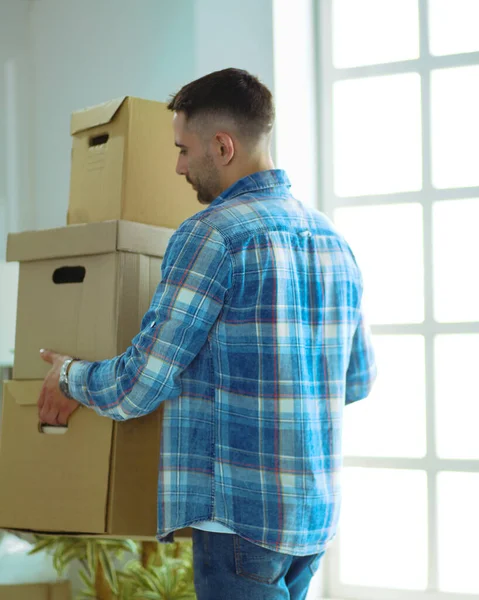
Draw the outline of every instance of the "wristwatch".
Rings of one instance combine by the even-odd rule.
[[[72,358],[67,358],[63,363],[60,371],[59,382],[59,389],[63,395],[70,399],[74,399],[69,390],[68,373],[71,363],[78,359]]]

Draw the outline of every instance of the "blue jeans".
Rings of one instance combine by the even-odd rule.
[[[253,544],[236,535],[207,532],[193,529],[194,582],[198,600],[305,600],[310,582],[324,553],[300,557],[278,553]]]

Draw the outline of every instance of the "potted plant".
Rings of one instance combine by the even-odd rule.
[[[172,544],[161,544],[154,542],[135,542],[131,540],[116,540],[92,538],[79,538],[63,536],[35,536],[36,542],[31,554],[45,550],[52,554],[55,568],[60,576],[69,564],[76,560],[80,563],[79,575],[85,586],[77,600],[95,599],[100,600],[195,600],[191,542],[183,541]],[[133,558],[120,567],[126,553],[132,554]]]

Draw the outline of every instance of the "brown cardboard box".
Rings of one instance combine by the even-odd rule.
[[[0,585],[0,600],[71,600],[71,586],[70,582],[66,581],[65,582],[38,584]]]
[[[34,531],[104,534],[130,537],[155,535],[157,519],[157,486],[162,413],[161,409],[147,416],[123,422],[116,422],[98,415],[90,408],[80,407],[72,415],[65,433],[61,435],[47,434],[40,430],[36,405],[43,381],[4,381],[3,411],[0,441],[0,528]]]
[[[13,377],[20,380],[45,378],[49,366],[39,357],[39,348],[46,348],[68,355],[92,361],[114,357],[126,350],[134,336],[139,332],[141,320],[148,307],[161,277],[161,260],[173,230],[122,221],[107,222],[12,234],[8,235],[7,260],[20,262],[15,351]]]
[[[130,97],[124,97],[74,113],[71,120],[72,156],[68,224],[87,223],[121,219],[154,225],[175,228],[201,208],[192,189],[184,178],[176,175],[177,150],[174,145],[174,135],[172,125],[172,114],[163,103]]]

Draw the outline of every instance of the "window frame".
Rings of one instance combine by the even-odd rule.
[[[360,600],[424,600],[427,594],[428,600],[471,600],[472,594],[449,593],[438,591],[437,473],[441,471],[479,472],[479,460],[440,459],[436,454],[434,349],[435,337],[441,334],[479,333],[479,323],[441,323],[434,320],[432,215],[434,203],[444,200],[459,200],[479,197],[479,187],[437,189],[432,186],[431,157],[431,71],[435,69],[479,65],[479,52],[434,57],[429,51],[428,20],[428,0],[418,0],[419,18],[420,51],[418,59],[375,65],[337,69],[332,65],[332,0],[321,0],[315,4],[318,118],[318,147],[319,197],[318,208],[331,217],[334,209],[341,207],[371,206],[385,204],[420,203],[423,209],[424,275],[424,322],[416,324],[372,325],[373,335],[399,335],[418,334],[425,337],[426,425],[427,453],[423,458],[404,458],[344,456],[344,467],[355,467],[401,469],[419,469],[427,473],[428,524],[428,587],[424,590],[390,589],[343,584],[339,577],[339,534],[326,555],[323,585],[326,598],[354,598]],[[411,72],[418,73],[421,79],[422,166],[423,187],[420,191],[344,198],[335,195],[333,184],[333,118],[333,86],[337,81]]]

